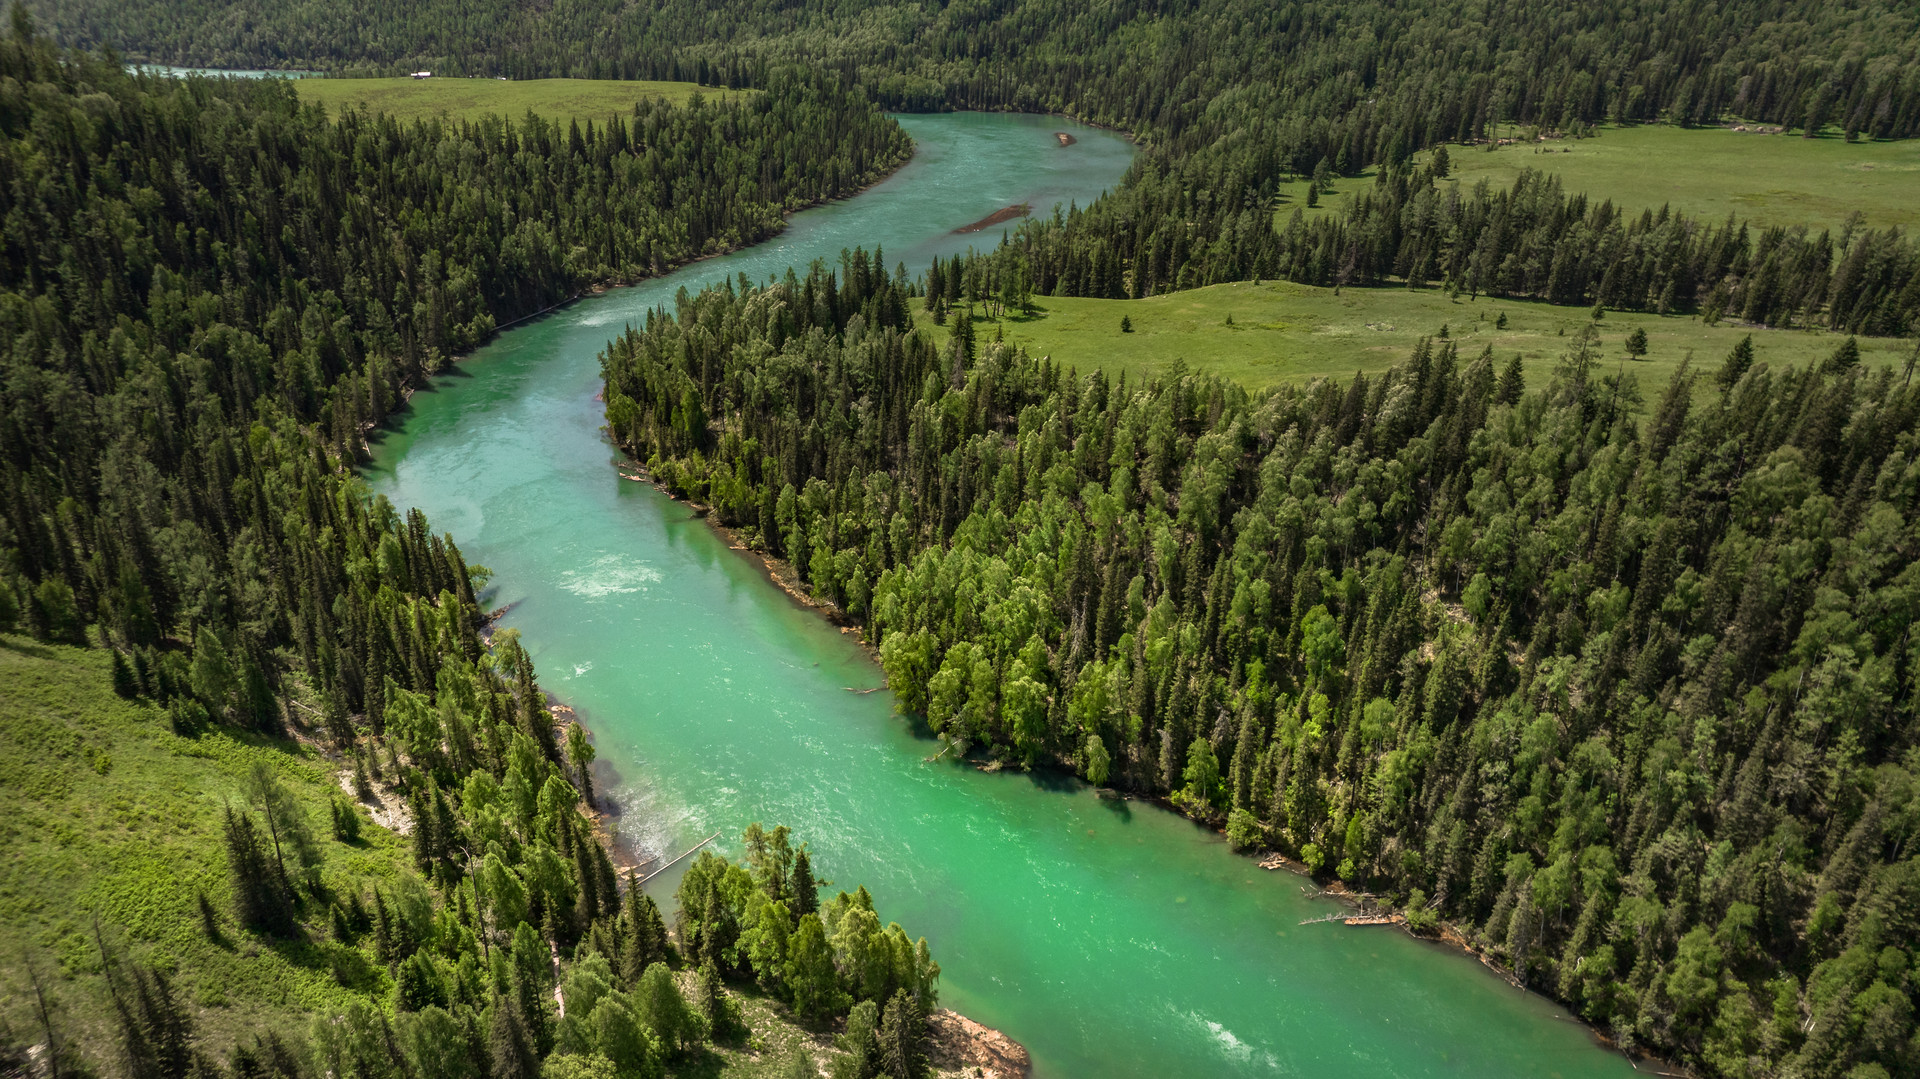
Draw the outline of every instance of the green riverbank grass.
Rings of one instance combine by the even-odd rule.
[[[1920,226],[1920,140],[1847,142],[1837,134],[1808,140],[1796,134],[1743,133],[1720,127],[1688,129],[1662,125],[1601,128],[1595,137],[1503,146],[1449,147],[1452,182],[1470,187],[1484,178],[1497,187],[1508,186],[1525,167],[1556,173],[1569,192],[1581,192],[1636,212],[1665,205],[1718,225],[1730,213],[1759,227],[1804,225],[1812,230],[1839,229],[1856,210],[1869,227]]]
[[[1465,359],[1491,344],[1502,362],[1518,351],[1530,379],[1543,379],[1590,316],[1589,309],[1482,297],[1475,301],[1430,289],[1379,288],[1335,290],[1283,282],[1221,284],[1137,300],[1036,297],[1033,315],[1013,314],[1003,320],[975,319],[976,341],[987,342],[997,334],[1084,372],[1095,368],[1135,378],[1159,374],[1179,360],[1257,388],[1382,369],[1405,360],[1419,339],[1447,325]],[[1607,312],[1598,326],[1607,369],[1636,373],[1644,393],[1653,396],[1691,349],[1695,368],[1711,372],[1742,337],[1753,334],[1757,358],[1773,364],[1802,364],[1826,358],[1846,337],[1816,331],[1755,329],[1726,322],[1710,326],[1693,317]],[[1915,346],[1901,339],[1859,338],[1864,363],[1903,365]],[[1642,360],[1628,359],[1622,343],[1635,327],[1646,330],[1650,349]],[[952,327],[933,327],[924,311],[917,311],[918,322],[945,340]],[[1132,324],[1131,333],[1120,332],[1123,316]]]
[[[173,976],[176,992],[194,1011],[200,1046],[223,1057],[230,1045],[268,1030],[304,1031],[309,1014],[343,1008],[355,996],[385,1002],[388,976],[367,952],[323,941],[324,932],[296,942],[255,937],[233,919],[222,829],[224,803],[243,806],[242,778],[255,761],[267,761],[302,804],[325,858],[324,877],[341,893],[398,877],[409,856],[403,839],[368,823],[352,847],[332,839],[326,810],[333,788],[332,769],[320,756],[291,744],[214,729],[190,739],[175,734],[163,709],[120,699],[110,688],[110,657],[104,650],[42,645],[18,636],[0,635],[0,923],[0,1024],[35,1033],[23,957],[30,953],[61,1012],[65,1037],[102,1071],[112,1072],[119,1048],[92,928],[96,919],[107,942]],[[210,940],[202,928],[197,897],[203,891],[219,914],[221,940]],[[308,906],[303,919],[324,925],[326,912]]]
[[[331,115],[357,105],[407,121],[436,118],[473,120],[490,113],[517,119],[531,111],[549,120],[603,121],[610,115],[630,115],[635,103],[644,98],[662,98],[682,106],[697,92],[711,102],[747,93],[703,87],[690,83],[613,80],[554,79],[508,81],[476,78],[435,78],[419,80],[404,77],[363,79],[302,79],[293,83],[303,102],[326,105]]]

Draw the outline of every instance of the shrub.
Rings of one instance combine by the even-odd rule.
[[[1265,838],[1264,829],[1259,819],[1247,810],[1235,808],[1229,816],[1226,833],[1232,847],[1236,850],[1247,850],[1262,844]]]

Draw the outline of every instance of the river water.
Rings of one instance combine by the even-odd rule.
[[[1512,989],[1469,958],[1388,929],[1298,923],[1336,908],[1304,896],[1301,877],[1259,869],[1213,834],[1151,805],[1101,798],[1083,784],[1056,775],[984,774],[949,760],[924,762],[939,748],[876,691],[882,675],[851,638],[796,604],[683,506],[614,472],[615,453],[600,435],[597,353],[615,333],[676,294],[741,272],[757,280],[858,245],[883,244],[887,260],[921,271],[931,257],[999,237],[949,232],[1009,204],[1087,203],[1119,179],[1132,154],[1124,139],[1050,117],[963,114],[899,118],[918,143],[917,157],[886,182],[853,199],[801,213],[775,241],[630,289],[614,290],[503,334],[425,392],[377,448],[368,479],[400,507],[419,506],[475,560],[495,570],[495,598],[536,659],[542,684],[578,709],[612,772],[622,833],[650,850],[676,852],[718,829],[732,855],[748,822],[787,823],[813,847],[816,871],[844,886],[869,885],[881,915],[928,939],[943,968],[942,1003],[1012,1035],[1032,1050],[1036,1076],[1628,1076],[1632,1069],[1550,1001]],[[670,900],[675,872],[648,886]],[[1078,144],[1059,147],[1057,130],[1071,130]]]

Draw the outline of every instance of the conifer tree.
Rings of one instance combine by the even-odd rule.
[[[225,833],[229,872],[232,881],[236,915],[242,924],[259,932],[282,936],[290,934],[294,927],[293,905],[282,871],[265,855],[250,815],[243,812],[237,814],[230,805],[225,812]]]
[[[793,912],[796,917],[802,917],[819,909],[818,890],[821,885],[816,882],[812,871],[810,853],[804,844],[795,852],[792,879],[790,890],[793,897]]]
[[[847,1006],[848,997],[842,985],[820,917],[813,912],[799,918],[791,943],[785,982],[792,994],[795,1011],[806,1023],[821,1024]]]
[[[900,988],[887,1002],[877,1033],[880,1073],[892,1079],[919,1079],[926,1074],[924,1051],[925,1021],[908,990]]]

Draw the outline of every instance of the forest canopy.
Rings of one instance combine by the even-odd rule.
[[[433,373],[500,327],[581,293],[771,236],[786,211],[856,190],[906,159],[911,146],[877,108],[1045,110],[1126,129],[1145,149],[1121,192],[1022,227],[1005,248],[910,279],[873,255],[693,296],[613,341],[604,360],[609,431],[667,487],[706,504],[864,625],[902,702],[962,749],[1151,797],[1460,929],[1517,973],[1617,1036],[1720,1074],[1876,1077],[1914,1072],[1920,878],[1913,624],[1919,399],[1908,371],[1864,368],[1847,333],[1910,334],[1920,319],[1920,256],[1896,230],[1756,230],[1568,193],[1547,177],[1446,192],[1440,145],[1482,141],[1513,122],[1568,136],[1602,123],[1770,123],[1812,138],[1920,135],[1916,12],[1885,0],[1118,3],[566,4],[43,0],[32,6],[63,53],[16,8],[0,65],[0,629],[111,649],[118,691],[151,702],[185,738],[217,726],[270,741],[287,733],[295,701],[358,780],[398,795],[414,822],[412,884],[361,893],[316,877],[270,784],[222,823],[233,888],[208,930],[230,917],[257,941],[321,940],[366,954],[387,1006],[349,1016],[303,1065],[265,1041],[229,1062],[238,1074],[315,1068],[370,1079],[421,1071],[419,1047],[453,1043],[492,1077],[649,1072],[733,1024],[723,982],[752,979],[816,1023],[847,1017],[852,1074],[908,1068],[938,967],[856,892],[809,911],[803,856],[779,833],[748,834],[746,866],[703,857],[684,878],[671,953],[663,915],[621,888],[588,818],[590,746],[560,734],[517,639],[483,636],[485,575],[423,519],[370,498],[352,474],[368,434]],[[970,307],[1032,295],[1132,296],[1261,276],[1348,287],[1390,283],[1836,330],[1833,354],[1807,369],[1771,368],[1744,345],[1650,388],[1600,369],[1591,334],[1576,335],[1549,380],[1436,337],[1384,374],[1255,393],[1199,372],[1118,384],[975,338]],[[124,60],[357,72],[674,79],[764,92],[560,125],[532,117],[429,124],[303,106],[284,84],[129,75]],[[166,971],[100,951],[140,1079],[192,1070]],[[1274,196],[1289,176],[1356,189],[1339,212],[1273,222]],[[946,347],[912,330],[915,305],[954,326]]]
[[[908,284],[855,251],[836,269],[712,289],[618,338],[604,357],[609,429],[656,479],[791,563],[813,592],[862,621],[900,701],[948,741],[1014,765],[1059,767],[1223,825],[1236,846],[1277,848],[1357,888],[1398,895],[1419,917],[1447,917],[1516,972],[1618,1037],[1727,1074],[1898,1075],[1916,1066],[1911,965],[1920,935],[1920,721],[1914,710],[1920,395],[1907,371],[1864,369],[1850,340],[1804,370],[1755,363],[1750,341],[1643,398],[1633,378],[1602,371],[1589,332],[1574,338],[1547,383],[1527,388],[1518,359],[1462,355],[1437,338],[1385,373],[1256,393],[1199,372],[1118,384],[974,338],[964,309],[944,351],[910,325]]]
[[[740,101],[636,104],[629,115],[561,125],[538,119],[418,123],[302,105],[285,82],[132,75],[115,59],[57,50],[18,8],[0,47],[0,608],[0,632],[109,651],[113,689],[180,740],[182,755],[218,758],[199,738],[263,748],[219,824],[225,879],[180,920],[206,942],[328,964],[352,1003],[309,1030],[262,1026],[237,1045],[201,1040],[175,958],[128,935],[99,896],[71,896],[73,916],[97,919],[82,957],[65,950],[57,983],[44,956],[8,954],[0,1050],[10,1065],[38,1041],[56,1074],[394,1077],[419,1073],[532,1079],[547,1061],[646,1076],[714,1039],[741,1036],[726,979],[786,986],[785,954],[768,967],[775,916],[737,890],[703,909],[713,924],[682,961],[645,893],[622,883],[590,818],[592,749],[578,726],[560,726],[513,631],[491,633],[483,603],[487,576],[416,510],[401,514],[354,475],[369,433],[432,374],[503,325],[580,293],[770,236],[790,210],[857,189],[898,164],[910,150],[902,130],[831,76],[781,76]],[[779,830],[761,841],[794,876],[749,878],[792,910],[812,1022],[857,1012],[875,1037],[913,1045],[938,972],[921,944],[884,975],[844,959],[905,938],[877,924],[864,891],[832,901],[822,928],[804,855]],[[404,873],[369,880],[326,852],[356,843],[372,806],[411,838]],[[269,762],[312,752],[348,787],[316,812]]]

